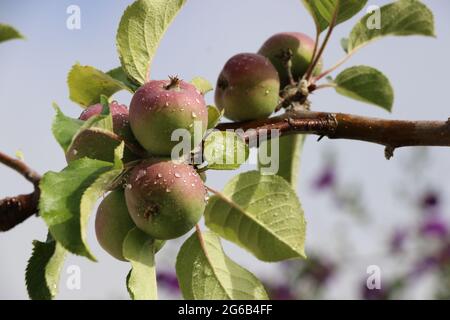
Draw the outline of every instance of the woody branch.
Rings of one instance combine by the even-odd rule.
[[[305,110],[289,110],[282,115],[270,118],[246,122],[222,123],[217,126],[218,131],[233,130],[240,129],[244,130],[244,137],[248,142],[253,141],[261,142],[262,137],[270,139],[271,130],[276,130],[278,136],[283,136],[295,134],[308,134],[331,139],[343,139],[363,141],[378,144],[384,146],[386,157],[390,158],[396,148],[418,146],[433,146],[450,147],[450,119],[443,121],[424,121],[388,120],[341,113],[316,112]],[[34,185],[35,189],[33,193],[6,198],[0,201],[0,231],[7,231],[38,212],[39,190],[38,186],[41,176],[20,160],[12,158],[0,152],[0,162],[20,173]]]

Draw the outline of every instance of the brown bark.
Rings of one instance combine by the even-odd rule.
[[[385,146],[390,155],[396,148],[411,146],[435,146],[450,147],[450,119],[446,121],[422,121],[390,120],[366,117],[348,114],[305,111],[291,111],[280,116],[267,119],[238,123],[223,123],[218,126],[218,130],[236,129],[240,128],[244,130],[253,129],[243,136],[248,140],[253,139],[255,135],[259,135],[262,130],[269,130],[274,129],[279,130],[280,136],[294,134],[312,134],[333,139],[344,139],[364,141],[379,144]]]
[[[38,212],[39,191],[34,192],[29,194],[19,195],[14,197],[10,197],[0,200],[0,232],[8,231],[25,220]]]
[[[35,171],[29,167],[22,161],[9,156],[0,152],[0,162],[21,174],[24,177],[34,185],[34,192],[17,196],[0,199],[0,230],[1,232],[9,230],[38,212],[38,204],[40,192],[38,187],[41,176]]]
[[[379,144],[386,147],[385,152],[386,157],[391,158],[396,148],[411,146],[435,146],[450,147],[450,118],[446,121],[422,121],[390,120],[373,118],[347,114],[305,111],[289,111],[282,115],[271,118],[253,121],[236,123],[222,123],[217,126],[218,130],[237,129],[249,130],[244,135],[245,139],[250,142],[254,137],[259,137],[263,130],[277,129],[281,136],[295,134],[311,134],[332,139],[344,139],[364,141]],[[20,173],[35,186],[35,191],[30,194],[21,195],[0,200],[0,231],[5,231],[10,229],[38,212],[39,188],[40,175],[30,168],[20,160],[12,158],[0,152],[0,162]],[[143,151],[135,147],[135,152],[139,155]]]

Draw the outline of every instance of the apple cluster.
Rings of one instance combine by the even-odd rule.
[[[201,123],[202,135],[206,132],[208,117],[206,103],[201,93],[191,84],[174,77],[167,80],[153,80],[146,83],[135,92],[130,104],[130,108],[114,101],[109,106],[113,124],[113,132],[128,144],[139,144],[149,156],[144,159],[123,154],[125,162],[133,163],[132,169],[128,174],[123,188],[110,192],[101,202],[96,215],[95,228],[98,242],[108,253],[119,260],[123,260],[122,245],[127,234],[132,228],[137,227],[159,242],[179,237],[189,231],[199,220],[205,208],[206,190],[201,177],[191,164],[171,159],[171,151],[176,142],[171,140],[171,133],[177,129],[185,129],[194,137],[194,121]],[[71,149],[67,152],[66,157],[69,162],[86,156],[100,160],[111,161],[115,146],[102,135],[97,134],[95,130],[85,130],[86,134],[74,139]],[[102,113],[103,107],[100,103],[85,108],[79,118],[84,121]]]
[[[297,81],[303,77],[312,61],[315,41],[303,33],[293,32],[286,32],[273,35],[261,47],[257,54],[251,53],[240,53],[230,58],[226,63],[218,78],[215,93],[215,101],[219,109],[224,110],[224,115],[229,119],[235,121],[249,121],[269,117],[278,107],[280,91],[290,84],[288,69],[289,68],[293,78]],[[320,73],[322,66],[322,60],[315,67],[313,75]],[[289,66],[286,65],[289,59]]]
[[[143,158],[133,155],[127,150],[124,155],[124,161],[132,164],[123,187],[110,192],[102,201],[97,212],[95,224],[96,235],[101,246],[111,255],[119,260],[123,260],[122,245],[127,233],[135,226],[156,240],[160,246],[165,240],[177,238],[185,234],[198,223],[205,208],[207,192],[202,178],[193,166],[188,163],[170,159],[173,147],[178,143],[170,138],[176,129],[183,129],[190,133],[192,150],[196,146],[194,130],[199,127],[193,123],[201,123],[202,137],[206,131],[208,123],[207,105],[203,96],[193,85],[172,76],[169,80],[151,80],[140,87],[133,96],[129,107],[112,101],[109,106],[113,122],[113,132],[128,144],[140,145],[148,156]],[[286,51],[290,53],[290,65],[292,76],[296,79],[302,78],[312,60],[314,41],[306,35],[299,33],[279,33],[268,39],[263,45],[257,54],[249,53],[237,54],[227,61],[219,76],[215,93],[216,104],[230,120],[239,121],[253,120],[270,116],[279,104],[280,92],[290,82],[284,59]],[[101,160],[111,161],[115,146],[94,131],[86,131],[85,135],[74,140],[66,155],[69,162],[86,156]],[[85,121],[102,113],[103,108],[102,104],[95,104],[85,109],[78,119]],[[319,72],[320,64],[315,71]]]

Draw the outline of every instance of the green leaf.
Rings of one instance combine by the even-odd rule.
[[[315,22],[317,28],[320,33],[327,29],[332,21],[335,10],[338,3],[338,0],[302,0],[302,2],[312,16]],[[368,0],[339,0],[339,7],[336,26],[337,25],[344,22],[348,20],[354,16],[364,8]]]
[[[133,82],[133,80],[129,78],[127,74],[125,72],[122,67],[118,67],[116,68],[111,70],[107,72],[108,75],[114,79],[121,82],[122,83],[127,87],[128,87],[129,91],[134,92],[139,88],[139,85]]]
[[[379,106],[389,111],[393,110],[392,109],[394,98],[394,92],[389,80],[383,73],[371,67],[365,66],[355,66],[345,70],[336,77],[335,82],[336,86],[335,89],[339,94],[361,101]]]
[[[278,161],[278,170],[277,175],[283,177],[295,190],[298,182],[298,175],[300,167],[300,160],[303,147],[306,136],[297,134],[298,135],[291,135],[278,138],[279,148],[272,153],[272,141],[263,141],[259,149],[258,158],[258,166],[260,171],[263,167],[269,169],[274,163],[264,163],[268,160],[273,161]],[[261,160],[260,152],[264,152],[268,153],[264,157],[265,162]]]
[[[195,233],[188,238],[182,246],[178,254],[176,264],[176,270],[177,276],[184,299],[207,300],[257,300],[268,299],[267,293],[259,280],[251,273],[227,257],[223,250],[219,237],[211,232],[204,232],[199,239],[198,233]]]
[[[213,90],[213,87],[211,83],[206,79],[202,77],[195,77],[195,78],[191,80],[191,84],[192,84],[196,87],[198,91],[200,91],[202,95],[204,95],[209,92]]]
[[[214,131],[205,138],[204,145],[204,153],[203,151],[204,158],[208,163],[208,168],[216,170],[233,170],[238,168],[248,159],[249,153],[249,149],[246,143],[240,136],[233,132],[221,131]]]
[[[86,157],[93,159],[101,160],[109,162],[112,162],[114,158],[114,150],[121,144],[121,140],[116,137],[111,135],[111,133],[102,129],[94,128],[83,130],[75,136],[65,155],[68,162],[69,162]]]
[[[127,75],[137,83],[142,84],[147,81],[151,64],[161,39],[171,23],[185,2],[185,0],[137,0],[127,8],[122,17],[119,26],[117,34],[117,46],[122,66]]]
[[[117,177],[122,173],[124,167],[121,160],[123,156],[124,146],[123,141],[120,146],[115,149],[115,162],[113,167],[108,171],[100,175],[93,184],[88,187],[84,192],[81,198],[80,205],[80,225],[81,241],[86,249],[90,252],[87,240],[87,229],[90,216],[98,199],[108,191],[110,190]]]
[[[73,66],[68,75],[68,83],[70,98],[73,101],[79,104],[83,107],[87,107],[100,102],[100,96],[103,95],[110,97],[117,92],[121,90],[127,90],[132,91],[122,82],[117,80],[105,73],[90,66],[82,66],[78,63]]]
[[[207,107],[208,115],[208,129],[211,129],[215,127],[219,122],[224,113],[224,110],[219,110],[216,106],[212,105],[208,105]]]
[[[305,257],[304,249],[306,229],[306,224],[300,203],[295,193],[285,179],[275,175],[262,175],[256,171],[250,171],[236,176],[227,183],[223,192],[215,194],[210,198],[205,211],[205,221],[207,226],[224,238],[235,243],[249,251],[262,261],[279,261],[292,258]]]
[[[369,21],[377,17],[373,13],[369,13],[358,22],[352,30],[349,37],[348,50],[350,53],[367,44],[381,37],[390,35],[403,36],[417,35],[430,36],[435,37],[433,13],[422,3],[416,0],[400,0],[384,6],[380,8],[380,15],[381,29],[367,27]]]
[[[114,165],[113,169],[116,170],[122,170],[124,169],[124,165],[122,160],[124,155],[125,145],[125,143],[123,142],[115,149],[114,154]]]
[[[33,241],[33,248],[32,255],[28,262],[25,275],[26,284],[29,297],[34,300],[49,300],[54,298],[58,291],[58,285],[60,277],[60,272],[63,266],[66,254],[66,250],[49,236],[46,242]]]
[[[348,49],[349,39],[347,38],[342,38],[340,42],[341,46],[344,51],[344,52],[348,53]]]
[[[100,103],[102,106],[102,110],[100,114],[101,115],[106,115],[106,116],[110,114],[109,102],[108,97],[102,94],[100,97]]]
[[[41,180],[40,185],[41,194],[39,204],[39,209],[40,215],[44,220],[48,226],[51,234],[55,240],[59,242],[65,249],[75,254],[84,256],[94,261],[94,257],[84,243],[81,232],[80,215],[80,206],[81,200],[86,189],[90,186],[103,174],[112,169],[112,164],[108,162],[86,158],[70,162],[68,166],[60,172],[47,172]]]
[[[20,160],[23,161],[25,161],[25,156],[22,150],[17,150],[15,153],[15,157]]]
[[[17,30],[13,27],[9,25],[0,23],[0,43],[3,42],[10,40],[17,39],[24,39],[24,36]]]
[[[64,115],[57,104],[53,102],[53,106],[56,112],[56,114],[52,124],[52,132],[55,138],[64,151],[65,153],[69,147],[71,143],[73,138],[84,124],[84,121],[77,119],[71,118]]]
[[[131,263],[132,268],[127,277],[127,288],[130,295],[133,300],[157,300],[157,289],[155,263],[155,251],[154,240],[137,228],[133,228],[127,235],[123,244],[123,255]]]

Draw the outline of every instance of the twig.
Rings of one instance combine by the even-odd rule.
[[[289,48],[288,50],[284,50],[280,53],[278,57],[282,62],[283,65],[286,70],[288,78],[289,84],[290,86],[294,86],[296,85],[296,81],[294,79],[292,71],[292,61],[293,53]]]
[[[349,60],[358,50],[356,49],[349,53],[340,60],[332,67],[327,70],[326,70],[319,75],[313,78],[311,82],[311,83],[315,83],[323,78],[333,72]]]
[[[38,185],[39,181],[40,181],[41,177],[38,173],[29,167],[22,161],[18,159],[14,158],[11,157],[1,152],[0,153],[0,162],[14,170],[23,176],[30,182],[35,186]]]
[[[7,231],[19,224],[38,212],[38,203],[40,194],[38,188],[33,193],[7,198],[0,200],[0,231],[2,232]]]
[[[314,70],[313,69],[313,63],[315,59],[318,49],[318,47],[320,39],[320,33],[319,28],[316,24],[316,29],[315,42],[313,50],[311,62],[306,72],[304,73],[307,75],[306,78],[307,80],[309,76],[310,77]]]
[[[8,197],[0,200],[0,231],[6,231],[12,228],[38,212],[38,203],[40,194],[39,187],[39,183],[41,176],[35,171],[29,167],[22,161],[11,157],[1,152],[0,153],[0,162],[19,173],[34,185],[34,193],[20,195],[12,197]]]
[[[281,136],[295,134],[312,134],[320,136],[325,136],[331,139],[344,139],[364,141],[379,144],[393,149],[410,146],[437,146],[450,147],[450,123],[446,121],[424,121],[390,120],[366,117],[348,114],[305,111],[290,111],[280,116],[255,121],[236,123],[225,123],[218,125],[217,129],[222,130],[241,128],[245,131],[244,136],[247,142],[261,139],[262,130],[270,140],[270,130],[275,130]]]
[[[210,192],[214,194],[219,194],[220,192],[210,187],[205,185],[205,188]]]
[[[195,227],[198,238],[203,251],[205,252],[205,256],[206,254],[206,249],[204,241],[203,235],[200,228],[199,224],[196,224]]]
[[[336,84],[332,83],[324,83],[326,84],[322,84],[314,86],[312,90],[309,91],[311,92],[323,89],[330,88],[335,88],[336,86]]]
[[[336,7],[334,11],[333,16],[328,29],[327,33],[323,42],[320,48],[309,69],[309,71],[306,76],[306,80],[310,80],[314,70],[320,59],[331,37],[331,35],[336,25],[339,11],[340,0],[336,0]]]
[[[209,254],[207,250],[206,244],[204,239],[203,234],[198,223],[195,226],[197,236],[202,250],[204,254],[206,259],[210,266],[214,274],[216,272],[213,264]]]

